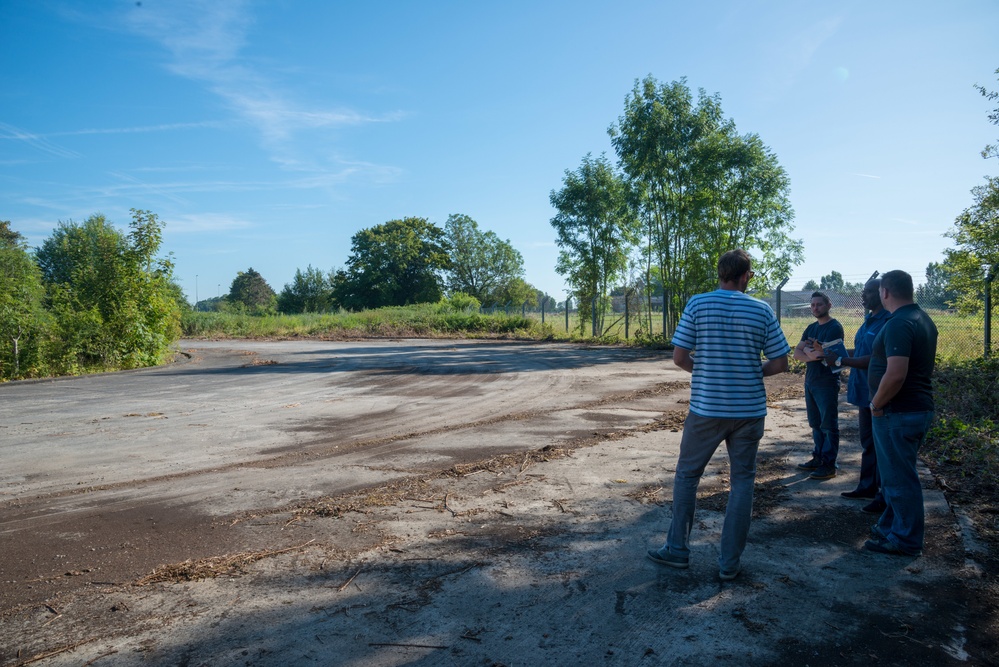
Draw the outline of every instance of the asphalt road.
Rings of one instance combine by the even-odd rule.
[[[719,582],[717,553],[727,496],[728,463],[722,447],[708,464],[699,493],[689,570],[666,569],[645,559],[646,549],[661,545],[670,517],[671,482],[685,418],[689,379],[660,353],[615,348],[477,341],[275,342],[183,342],[186,360],[167,367],[112,375],[0,385],[0,665],[256,665],[639,665],[983,665],[996,663],[994,588],[975,560],[974,525],[959,521],[929,471],[922,469],[928,540],[919,559],[873,554],[863,548],[872,518],[839,494],[855,486],[860,456],[855,409],[841,402],[840,472],[835,478],[817,483],[794,466],[812,451],[799,375],[768,377],[769,415],[758,458],[753,524],[739,579]]]
[[[41,600],[91,583],[127,581],[162,564],[257,547],[252,531],[216,531],[240,517],[258,515],[324,495],[334,495],[465,462],[647,423],[662,411],[656,401],[629,403],[626,411],[600,408],[609,397],[633,394],[670,379],[687,380],[663,355],[624,349],[502,342],[405,340],[352,342],[310,342],[181,341],[184,358],[170,366],[133,372],[0,385],[0,611]]]

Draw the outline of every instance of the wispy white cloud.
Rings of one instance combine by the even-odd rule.
[[[221,128],[227,124],[217,121],[204,121],[202,122],[176,123],[147,126],[112,128],[94,128],[54,132],[36,136],[46,137],[67,136],[125,134],[161,132],[177,130],[208,128]]]
[[[25,143],[42,152],[64,158],[79,158],[80,154],[70,149],[66,148],[48,140],[43,136],[26,131],[6,123],[0,122],[0,140],[13,140]]]
[[[286,168],[325,171],[330,165],[299,157],[299,153],[309,153],[309,148],[295,145],[301,134],[315,129],[332,129],[371,123],[396,122],[404,115],[397,112],[380,115],[372,115],[348,108],[312,108],[295,100],[293,95],[253,67],[252,60],[244,55],[248,31],[253,23],[250,4],[237,0],[218,2],[211,0],[178,0],[173,2],[139,7],[129,12],[127,23],[129,29],[163,46],[171,54],[167,69],[180,76],[200,82],[217,95],[242,119],[257,129],[264,146],[275,162]]]
[[[861,173],[853,173],[852,175],[864,178],[881,180],[881,176],[867,174]]]

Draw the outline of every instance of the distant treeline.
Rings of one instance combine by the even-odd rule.
[[[555,300],[525,281],[522,255],[506,240],[502,240],[494,232],[481,230],[477,222],[467,215],[455,214],[448,218],[443,228],[425,218],[411,217],[391,221],[357,232],[352,238],[351,252],[343,268],[324,271],[310,265],[296,271],[294,279],[277,294],[260,273],[251,268],[237,275],[226,295],[197,302],[194,310],[258,314],[330,313],[342,309],[351,311],[436,302],[462,294],[477,306],[514,304],[519,307],[526,302],[537,308],[545,298],[553,306]]]

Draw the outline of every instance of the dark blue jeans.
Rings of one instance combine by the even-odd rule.
[[[813,456],[823,465],[835,466],[839,447],[838,408],[839,383],[833,383],[811,384],[807,383],[803,386],[805,390],[806,412],[809,426],[811,427],[814,445]]]
[[[917,453],[925,438],[934,415],[932,411],[916,412],[888,413],[872,419],[877,455],[877,461],[886,508],[876,525],[879,532],[903,551],[915,553],[922,549],[924,536],[925,521],[922,489],[917,470]]]
[[[877,459],[873,432],[872,415],[869,406],[858,406],[859,434],[862,451],[860,478],[856,490],[862,492],[875,492],[875,499],[882,499],[880,488],[881,484],[877,466]]]

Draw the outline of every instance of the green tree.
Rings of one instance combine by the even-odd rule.
[[[422,303],[437,303],[442,297],[443,273],[450,267],[449,250],[444,231],[424,218],[409,217],[401,220],[394,220],[357,232],[352,238],[352,249],[344,270],[338,271],[333,279],[334,299],[343,307],[355,310]]]
[[[652,284],[653,268],[657,268],[664,285],[667,328],[674,328],[682,308],[693,294],[714,288],[717,280],[716,265],[719,254],[739,246],[754,254],[755,288],[772,289],[802,258],[802,241],[791,238],[793,214],[789,201],[789,179],[775,156],[755,134],[737,135],[733,121],[723,119],[720,98],[700,91],[696,103],[684,79],[661,85],[651,76],[636,84],[626,100],[624,113],[609,130],[621,166],[632,185],[633,199],[646,234],[646,284]]]
[[[808,280],[802,288],[802,291],[817,291],[821,289],[820,285],[813,280]]]
[[[975,202],[957,217],[953,228],[944,234],[955,242],[956,248],[946,249],[944,263],[950,271],[948,286],[950,290],[958,295],[955,304],[961,312],[980,312],[983,306],[984,280],[989,267],[999,267],[999,177],[986,177],[986,183],[971,190]]]
[[[955,242],[956,248],[946,249],[944,264],[948,273],[947,287],[957,296],[951,303],[962,312],[980,312],[984,305],[984,281],[990,271],[994,274],[999,271],[999,177],[986,177],[985,183],[972,189],[973,205],[963,211],[955,220],[954,227],[944,234]],[[985,146],[981,154],[983,158],[999,157],[999,144]],[[976,89],[990,101],[999,99],[999,91],[989,91],[984,86],[976,85]],[[987,115],[992,124],[999,125],[999,106]]]
[[[563,275],[576,294],[579,304],[581,328],[590,318],[593,299],[605,300],[608,296],[611,284],[627,270],[630,251],[638,239],[639,231],[637,219],[629,205],[628,187],[603,155],[595,160],[588,153],[575,171],[565,170],[562,189],[550,193],[550,202],[557,212],[550,222],[556,232],[556,242],[560,250],[555,271]],[[598,326],[603,330],[603,307],[598,306]]]
[[[194,306],[194,310],[198,312],[219,312],[226,311],[228,295],[222,295],[224,296],[211,297],[197,302]]]
[[[65,373],[95,366],[108,369],[141,367],[160,363],[169,352],[170,346],[179,336],[179,309],[174,292],[171,260],[157,256],[161,241],[162,224],[156,215],[144,210],[133,209],[129,235],[122,234],[100,214],[91,215],[83,224],[63,221],[35,253],[46,288],[49,305],[55,317],[58,342],[57,363]]]
[[[819,289],[823,290],[838,291],[842,291],[844,284],[844,280],[842,274],[837,271],[831,271],[830,274],[822,276]]]
[[[450,265],[446,273],[448,291],[452,293],[462,292],[475,297],[483,304],[500,303],[502,293],[510,291],[515,280],[522,279],[524,272],[522,255],[507,241],[502,240],[493,232],[480,230],[477,222],[465,214],[451,214],[445,224],[445,236],[450,249]]]
[[[991,91],[980,85],[975,85],[975,89],[979,91],[981,95],[991,102],[999,99],[999,91]],[[989,144],[981,152],[983,158],[999,157],[999,144]],[[995,125],[999,125],[999,107],[997,107],[988,114],[989,121]],[[999,68],[994,72],[999,76]]]
[[[10,228],[10,221],[0,221],[0,379],[15,379],[41,373],[43,362],[41,352],[42,344],[47,332],[47,316],[43,307],[44,288],[41,281],[41,273],[27,250],[24,237]]]
[[[510,303],[510,307],[519,309],[526,303],[528,307],[533,309],[537,301],[537,294],[538,290],[532,285],[528,283],[521,278],[513,278],[505,283],[502,288],[497,291],[494,303],[505,306]]]
[[[333,307],[332,277],[309,265],[305,271],[297,270],[292,282],[285,285],[277,300],[277,309],[283,313],[304,313],[308,312],[317,313],[329,311]]]
[[[243,310],[253,313],[266,313],[275,307],[277,298],[275,292],[261,275],[251,267],[245,272],[238,272],[231,284],[229,293],[227,297],[227,303],[239,310]]]
[[[923,307],[944,309],[949,307],[957,301],[959,294],[950,288],[952,273],[952,269],[945,263],[930,262],[926,269],[926,281],[916,289],[915,296],[917,302]]]

